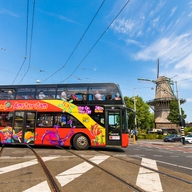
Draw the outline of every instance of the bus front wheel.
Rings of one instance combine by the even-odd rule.
[[[85,150],[89,148],[89,143],[88,139],[85,135],[81,134],[77,134],[77,136],[76,134],[73,140],[73,144],[75,148],[75,149],[80,150]]]

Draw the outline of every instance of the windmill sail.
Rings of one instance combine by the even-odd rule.
[[[157,80],[159,77],[159,58],[157,61]]]

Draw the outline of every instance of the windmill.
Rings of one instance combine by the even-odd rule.
[[[159,76],[159,58],[157,61],[157,79],[155,80],[146,79],[138,78],[138,80],[144,81],[148,81],[156,84],[155,99],[148,101],[147,102],[154,111],[155,121],[155,126],[157,129],[161,129],[165,128],[168,129],[175,128],[177,125],[171,123],[167,118],[168,115],[170,111],[169,105],[172,100],[177,99],[174,93],[174,83],[172,79],[164,76]],[[181,103],[184,103],[185,101],[186,100],[181,100]]]

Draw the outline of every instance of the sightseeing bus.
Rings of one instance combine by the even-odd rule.
[[[119,86],[113,83],[83,83],[81,84],[45,84],[23,85],[0,85],[0,144],[7,144],[14,145],[18,144],[54,146],[73,147],[79,150],[85,150],[91,147],[117,146],[125,148],[129,145],[128,124],[128,113]]]

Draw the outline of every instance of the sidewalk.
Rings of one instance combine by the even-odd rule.
[[[143,144],[149,143],[154,145],[158,145],[171,146],[177,146],[189,148],[192,148],[192,144],[185,143],[187,144],[183,145],[183,143],[179,142],[165,142],[162,140],[158,139],[154,140],[144,139],[138,139],[138,140],[134,142],[133,138],[130,138],[130,144],[140,144],[145,143]]]

